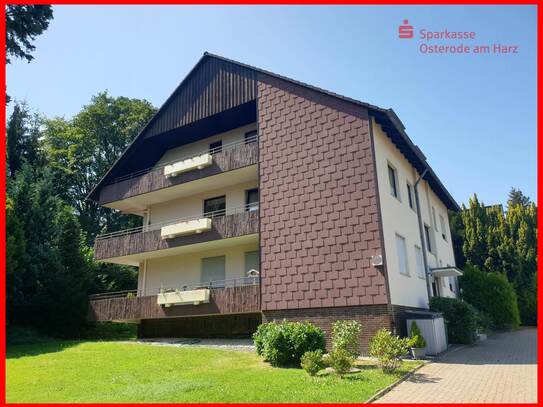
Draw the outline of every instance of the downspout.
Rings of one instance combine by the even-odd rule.
[[[430,276],[429,272],[427,254],[427,243],[425,239],[423,222],[420,209],[418,189],[418,185],[427,173],[428,169],[426,168],[414,184],[415,199],[416,205],[416,210],[419,228],[419,232],[422,246],[422,250],[423,264],[425,272],[426,288],[427,288],[428,304],[429,306],[430,298],[432,297],[431,290]]]

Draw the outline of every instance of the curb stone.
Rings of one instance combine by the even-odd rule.
[[[465,348],[469,345],[459,345],[452,349],[448,349],[441,354],[437,357],[429,360],[422,360],[422,362],[419,366],[408,372],[403,376],[393,383],[378,392],[367,400],[364,402],[367,404],[372,403],[376,400],[380,398],[413,375],[417,371],[423,367],[440,359],[444,355],[449,353],[453,353]]]
[[[434,362],[432,361],[423,361],[420,365],[403,375],[403,376],[393,383],[389,385],[375,394],[364,402],[365,404],[369,404],[380,398],[413,375],[414,373],[423,367]]]

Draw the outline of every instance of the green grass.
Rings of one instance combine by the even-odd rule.
[[[52,342],[11,346],[7,350],[7,403],[40,402],[234,402],[362,402],[416,366],[418,362],[405,362],[399,371],[392,375],[385,374],[371,364],[360,365],[362,372],[348,375],[343,380],[330,374],[311,378],[301,369],[272,368],[254,353],[198,348],[182,348],[118,342]]]

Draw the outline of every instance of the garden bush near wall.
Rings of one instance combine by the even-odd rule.
[[[301,357],[308,351],[325,350],[325,341],[324,332],[319,328],[308,322],[290,322],[286,321],[278,322],[273,322],[261,324],[253,336],[254,341],[257,353],[260,355],[273,366],[300,366]]]
[[[520,321],[517,298],[513,287],[504,275],[484,272],[473,266],[466,266],[464,270],[464,274],[460,279],[460,283],[462,290],[462,298],[490,318],[492,328],[501,329],[510,329],[518,326]]]
[[[343,350],[348,353],[351,358],[356,359],[359,355],[359,336],[361,329],[361,325],[359,322],[352,320],[339,320],[334,322],[332,328],[332,350]]]
[[[385,329],[380,329],[371,340],[369,346],[369,352],[371,356],[377,358],[379,365],[385,373],[389,373],[393,372],[400,367],[402,357],[407,354],[411,340],[408,338],[401,338],[393,334],[389,331]]]
[[[451,343],[462,344],[470,344],[476,341],[477,334],[478,318],[477,311],[474,307],[467,303],[455,298],[432,297],[430,301],[430,310],[442,313],[447,324],[448,341]]]

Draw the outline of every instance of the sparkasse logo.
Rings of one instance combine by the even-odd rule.
[[[398,32],[399,38],[401,38],[412,39],[414,34],[414,29],[412,25],[409,25],[409,21],[407,19],[403,19],[403,24],[398,27]]]

